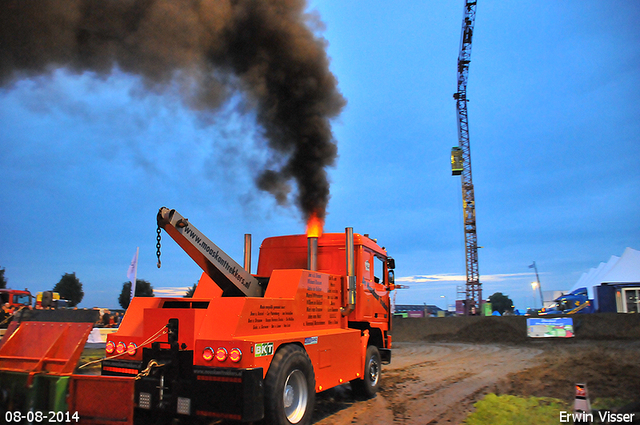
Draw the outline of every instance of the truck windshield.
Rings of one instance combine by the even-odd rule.
[[[15,294],[13,297],[13,303],[15,304],[30,305],[31,303],[31,298],[29,295],[21,294]]]

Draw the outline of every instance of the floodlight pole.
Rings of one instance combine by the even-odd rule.
[[[544,302],[543,295],[539,278],[537,267],[535,262],[534,260],[532,265],[535,271],[537,285],[539,289],[541,301],[541,305],[543,309],[544,307]]]

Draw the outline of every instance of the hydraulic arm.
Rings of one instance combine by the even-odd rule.
[[[174,210],[163,207],[158,211],[157,220],[158,226],[164,229],[223,291],[223,296],[237,296],[262,297],[264,292],[259,281],[204,235],[184,217]]]

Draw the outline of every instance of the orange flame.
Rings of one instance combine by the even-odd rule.
[[[308,220],[307,225],[307,237],[318,237],[322,236],[323,231],[324,221],[318,217],[316,213],[312,213]]]

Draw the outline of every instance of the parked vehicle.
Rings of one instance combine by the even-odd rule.
[[[3,305],[9,303],[10,307],[16,310],[27,306],[31,306],[33,301],[33,296],[27,289],[23,290],[9,289],[0,289],[0,299]]]

